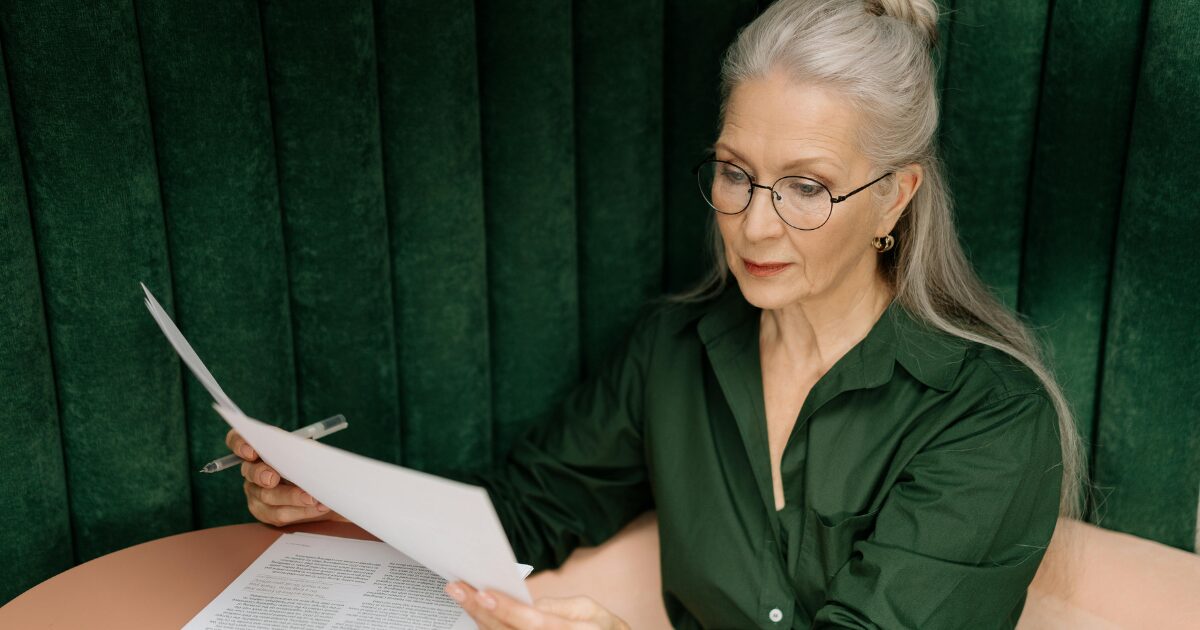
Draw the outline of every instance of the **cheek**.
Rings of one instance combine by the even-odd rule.
[[[828,230],[823,241],[835,258],[857,258],[868,245],[873,234],[872,221],[875,215],[875,207],[867,200],[852,199],[840,204],[836,204],[833,214],[828,222],[818,231],[823,232]],[[863,191],[864,196],[868,191]]]
[[[814,292],[823,291],[844,277],[847,272],[858,265],[870,246],[871,226],[865,224],[860,213],[869,212],[870,208],[839,208],[835,207],[835,214],[821,228],[811,231],[792,230],[787,237],[801,264],[801,270],[807,290]],[[837,211],[845,211],[839,217]]]

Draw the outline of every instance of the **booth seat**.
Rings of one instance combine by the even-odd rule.
[[[1017,630],[1124,630],[1128,629],[1189,630],[1200,628],[1200,556],[1128,534],[1107,530],[1085,522],[1060,519],[1053,539],[1032,584]],[[531,591],[539,597],[587,595],[618,615],[636,630],[671,629],[662,603],[657,522],[654,512],[648,512],[635,519],[609,541],[597,547],[577,549],[559,569],[543,571],[529,578]]]

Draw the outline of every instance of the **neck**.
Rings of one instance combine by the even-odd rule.
[[[850,281],[842,282],[828,292],[776,309],[763,309],[760,321],[760,354],[764,360],[781,361],[790,366],[806,366],[800,369],[823,374],[842,356],[867,335],[894,297],[893,291],[873,268],[870,273],[857,282]]]

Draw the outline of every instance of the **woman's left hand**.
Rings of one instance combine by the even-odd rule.
[[[588,597],[554,598],[539,598],[530,606],[495,591],[477,591],[463,582],[451,582],[446,585],[445,592],[459,603],[482,630],[629,630],[628,625]]]

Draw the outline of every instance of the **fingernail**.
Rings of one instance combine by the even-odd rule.
[[[244,445],[241,450],[244,458],[249,459],[253,459],[253,452],[249,446]]]
[[[465,597],[465,594],[462,589],[454,585],[448,585],[446,590],[451,597],[456,601],[460,603],[464,601]]]
[[[317,504],[317,509],[322,512],[326,512],[330,510],[329,509],[326,505],[322,504]]]
[[[275,483],[276,479],[276,475],[273,473],[267,473],[266,478],[266,485],[270,485]]]
[[[310,505],[315,505],[316,503],[315,498],[310,495],[306,494],[304,500]]]
[[[495,599],[482,591],[477,591],[477,597],[478,601],[487,609],[493,609],[496,607],[497,603]]]

